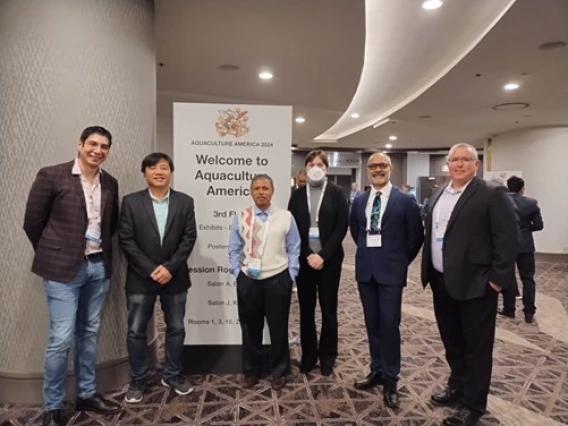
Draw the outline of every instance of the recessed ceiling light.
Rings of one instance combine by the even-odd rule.
[[[358,113],[352,113],[350,116],[355,119],[360,117],[360,114]]]
[[[392,148],[392,144],[387,144],[384,146],[388,149]]]
[[[390,140],[394,141],[398,139],[397,136],[393,135],[391,135],[390,137],[389,135],[389,140]]]
[[[496,105],[492,107],[493,110],[500,111],[504,111],[521,110],[529,107],[531,105],[528,103],[518,102],[520,103],[505,103]]]
[[[262,71],[264,72],[259,73],[258,77],[264,80],[269,80],[273,78],[273,74],[271,72],[267,71]]]
[[[298,117],[294,120],[298,123],[304,123],[306,121],[304,117]]]
[[[565,47],[568,44],[564,41],[555,41],[551,42],[545,43],[539,46],[540,51],[541,50],[551,50]]]
[[[218,69],[224,71],[236,71],[240,69],[238,66],[231,64],[223,64],[218,66]]]
[[[439,0],[427,0],[423,2],[422,7],[423,8],[427,10],[437,9],[441,7],[443,3],[443,1]]]
[[[518,89],[521,86],[517,83],[509,83],[504,86],[504,89],[510,91]]]

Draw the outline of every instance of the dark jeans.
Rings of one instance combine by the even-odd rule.
[[[263,362],[262,342],[265,316],[268,324],[271,342],[270,371],[272,377],[280,377],[289,373],[290,367],[290,354],[288,338],[288,326],[292,287],[292,280],[287,269],[275,276],[261,280],[251,279],[245,274],[241,272],[237,278],[237,292],[239,320],[242,333],[243,371],[244,375],[261,375]]]
[[[314,270],[305,262],[301,262],[299,274],[296,280],[300,310],[300,331],[302,354],[301,364],[306,367],[312,367],[316,364],[319,356],[320,365],[333,367],[337,358],[338,350],[338,295],[343,258],[336,258],[325,263],[322,270]],[[322,323],[319,344],[318,343],[315,319],[316,302],[319,298],[320,309],[321,307]]]
[[[523,287],[522,297],[524,308],[524,314],[527,316],[534,315],[536,311],[535,302],[536,285],[534,280],[535,270],[535,255],[532,253],[519,253],[517,256],[517,266]],[[512,287],[503,291],[503,308],[505,312],[514,314],[516,309],[516,290],[518,287],[516,276],[513,277],[514,282]]]
[[[156,300],[158,293],[127,293],[128,321],[127,346],[131,376],[133,381],[142,380],[147,380],[149,373],[149,357],[147,343],[147,330],[149,321],[152,317]],[[182,370],[182,364],[181,360],[185,337],[184,319],[186,307],[187,291],[176,294],[168,294],[163,291],[159,295],[166,325],[165,354],[162,376],[166,381],[180,374]]]
[[[478,298],[461,301],[453,299],[446,290],[443,275],[436,272],[431,282],[433,294],[434,310],[437,323],[446,354],[446,358],[451,370],[449,385],[457,389],[462,390],[464,394],[463,403],[466,407],[481,414],[485,413],[492,374],[492,360],[498,299],[498,293],[492,289],[488,283],[485,295]]]

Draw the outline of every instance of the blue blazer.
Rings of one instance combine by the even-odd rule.
[[[366,243],[367,233],[366,229],[367,221],[365,211],[370,195],[370,189],[354,200],[350,221],[350,232],[357,246],[356,257],[356,282],[369,282],[373,279],[381,285],[387,285],[406,286],[408,266],[416,257],[424,240],[424,230],[420,214],[420,208],[412,198],[393,186],[390,195],[381,223],[381,231],[382,247],[374,247],[368,248]]]

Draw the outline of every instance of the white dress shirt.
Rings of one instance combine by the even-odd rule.
[[[389,181],[386,186],[379,190],[378,190],[373,187],[371,187],[370,193],[365,212],[367,221],[366,230],[369,231],[370,229],[370,219],[372,210],[372,206],[377,192],[381,191],[381,207],[378,226],[380,231],[382,223],[382,220],[390,195],[392,189],[392,185],[390,181]]]

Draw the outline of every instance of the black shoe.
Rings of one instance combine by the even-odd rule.
[[[61,418],[61,410],[59,409],[55,409],[55,410],[44,411],[43,417],[42,426],[63,426],[64,424],[62,419]]]
[[[78,397],[76,400],[76,411],[89,411],[94,412],[105,415],[109,414],[113,414],[121,410],[121,406],[109,400],[105,400],[100,394],[95,394],[89,398],[83,399]]]
[[[321,375],[324,376],[331,376],[333,373],[334,366],[333,365],[329,365],[325,364],[323,365],[321,365]]]
[[[475,426],[482,415],[469,409],[465,407],[461,407],[452,415],[444,419],[442,425],[445,426]]]
[[[383,390],[383,399],[388,408],[395,409],[400,407],[399,396],[399,392],[398,394],[396,383],[391,382],[389,383],[385,383]]]
[[[503,309],[502,309],[498,311],[498,313],[499,315],[511,318],[515,318],[515,314],[514,312],[510,312]]]
[[[384,384],[384,381],[380,372],[372,372],[361,380],[355,382],[354,386],[356,389],[363,390],[372,388],[378,385]]]
[[[461,400],[463,396],[463,392],[454,387],[448,386],[445,389],[438,393],[433,394],[431,397],[431,401],[436,405],[451,405],[457,403]]]
[[[532,324],[534,321],[534,315],[525,315],[525,322],[529,324]]]

